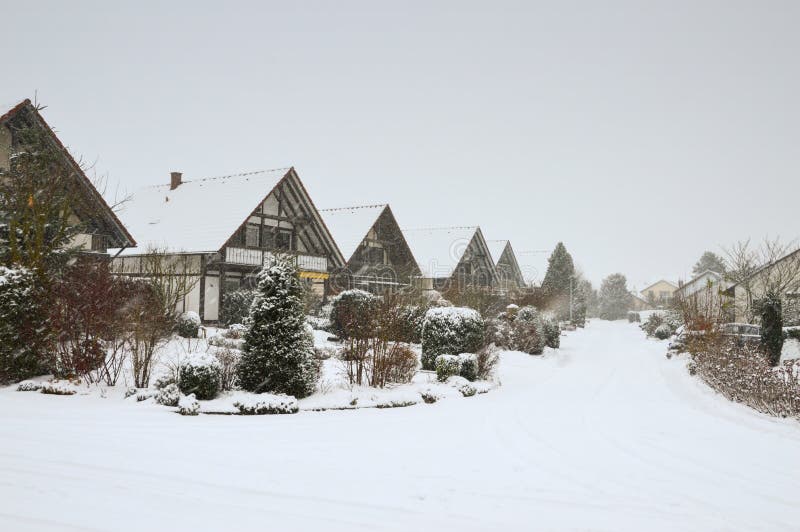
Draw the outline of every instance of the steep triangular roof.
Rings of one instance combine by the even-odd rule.
[[[54,148],[64,155],[64,160],[78,178],[77,182],[81,195],[91,206],[91,215],[108,233],[110,247],[135,246],[136,242],[130,233],[94,186],[83,170],[36,108],[29,99],[25,99],[12,107],[0,117],[0,125],[13,120],[17,117],[29,117],[33,122],[44,130],[51,141]]]
[[[281,168],[190,180],[184,180],[173,190],[169,184],[145,187],[136,192],[122,215],[140,241],[140,248],[153,248],[174,253],[181,252],[202,253],[219,251],[236,231],[244,224],[256,208],[285,180],[294,180],[301,200],[307,204],[311,215],[316,223],[323,243],[328,250],[334,266],[344,266],[344,260],[339,249],[293,168]],[[126,251],[126,255],[138,253],[133,251]]]
[[[526,281],[515,253],[509,240],[487,240],[487,245],[491,253],[492,259],[496,268],[500,266],[501,261],[505,258],[504,262],[510,265],[513,271],[510,273],[515,277],[514,282],[520,286],[525,285]]]
[[[456,227],[444,227],[404,229],[403,232],[423,276],[434,278],[444,278],[452,276],[463,257],[465,252],[474,241],[488,258],[487,262],[494,274],[494,263],[484,237],[479,226],[458,226]]]
[[[346,261],[349,261],[382,213],[388,208],[387,204],[370,205],[338,208],[319,209],[319,213],[333,236]]]

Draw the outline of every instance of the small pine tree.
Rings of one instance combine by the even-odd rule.
[[[782,305],[780,297],[768,296],[758,304],[760,310],[762,327],[761,330],[761,341],[767,356],[768,361],[771,366],[777,366],[780,361],[782,349],[784,341],[783,332]]]
[[[259,275],[257,293],[251,309],[242,357],[237,368],[237,375],[242,389],[257,393],[282,393],[300,398],[310,395],[314,390],[319,374],[319,365],[313,355],[313,340],[306,325],[303,307],[304,289],[297,275],[295,267],[288,261],[278,261],[274,265],[264,268]]]
[[[563,243],[559,242],[548,260],[548,268],[542,283],[542,290],[547,301],[546,307],[555,312],[559,320],[563,321],[569,319],[570,291],[570,283],[574,282],[575,270],[573,260]]]
[[[609,276],[602,282],[599,295],[599,318],[607,320],[616,320],[625,318],[630,307],[631,303],[631,296],[627,288],[627,281],[624,275],[620,273],[616,273]]]

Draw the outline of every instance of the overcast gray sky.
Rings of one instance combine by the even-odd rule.
[[[715,250],[738,239],[768,235],[794,239],[800,232],[800,1],[549,2],[187,2],[25,2],[0,0],[1,103],[37,96],[47,107],[44,115],[68,146],[129,191],[146,184],[167,183],[170,170],[184,171],[186,179],[292,165],[296,167],[319,207],[388,202],[404,226],[480,225],[489,239],[509,238],[517,251],[551,249],[560,239],[596,286],[605,275],[621,270],[638,289],[653,280],[686,276],[705,248]]]

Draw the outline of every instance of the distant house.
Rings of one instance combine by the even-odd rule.
[[[81,168],[29,99],[25,99],[0,116],[0,172],[10,167],[10,155],[19,142],[19,135],[22,130],[33,127],[38,128],[45,133],[44,138],[49,141],[51,148],[58,154],[67,174],[75,177],[71,184],[74,202],[69,207],[71,211],[70,224],[81,227],[72,244],[86,252],[105,254],[109,247],[123,248],[137,245],[134,239],[97,190]]]
[[[638,312],[651,309],[653,305],[635,293],[631,292],[631,301],[630,310]]]
[[[344,271],[335,275],[331,282],[335,291],[352,288],[357,288],[377,293],[395,290],[399,287],[410,285],[412,279],[420,277],[419,268],[389,205],[374,205],[327,209],[320,209],[320,214],[334,238],[346,261]]]
[[[130,276],[149,275],[144,266],[154,251],[164,253],[179,265],[180,272],[197,282],[183,302],[183,310],[196,311],[204,322],[217,322],[221,317],[221,303],[226,293],[254,285],[254,279],[259,270],[281,256],[290,257],[297,266],[300,277],[321,297],[325,291],[325,284],[331,272],[344,266],[344,259],[295,170],[286,168],[183,181],[181,173],[173,172],[169,184],[147,187],[136,192],[126,210],[125,219],[141,244],[139,251],[123,250],[113,262],[115,271]]]
[[[666,280],[659,280],[659,281],[647,287],[640,291],[641,296],[651,304],[662,306],[669,304],[672,300],[673,295],[678,286]]]
[[[704,297],[708,295],[712,297],[719,297],[721,293],[727,290],[728,284],[724,279],[723,275],[717,272],[710,270],[706,270],[685,283],[679,281],[679,287],[674,292],[673,297],[683,300],[693,297],[698,298]]]
[[[504,292],[521,289],[526,286],[525,280],[519,263],[509,240],[488,240],[487,243],[497,274],[496,286],[499,290]]]
[[[452,288],[461,289],[469,287],[490,289],[495,285],[497,277],[495,266],[485,239],[479,227],[453,227],[414,229],[404,229],[403,233],[419,266],[420,273],[419,286],[427,290],[447,291]]]
[[[733,298],[734,306],[735,322],[752,323],[759,321],[758,314],[755,310],[756,304],[763,295],[767,285],[780,285],[784,326],[800,326],[800,248],[780,258],[759,268],[748,277],[727,287],[726,296]]]

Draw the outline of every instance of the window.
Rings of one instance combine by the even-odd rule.
[[[384,252],[383,248],[377,247],[368,247],[366,251],[366,263],[373,265],[381,265],[385,264]]]
[[[262,232],[262,248],[267,249],[284,250],[288,251],[292,249],[292,234],[291,230],[266,226],[264,226]]]
[[[255,225],[248,224],[246,228],[245,235],[245,243],[246,247],[259,247],[259,227]]]
[[[107,250],[107,239],[105,235],[97,234],[92,234],[91,237],[91,250],[105,253]]]

